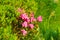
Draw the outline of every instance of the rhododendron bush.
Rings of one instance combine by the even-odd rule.
[[[0,0],[0,40],[60,40],[60,0]]]
[[[38,28],[40,27],[38,26],[38,22],[40,22],[40,23],[42,22],[42,16],[39,16],[36,19],[33,12],[32,12],[28,14],[28,13],[23,12],[23,10],[21,8],[18,8],[18,10],[17,10],[19,12],[20,15],[16,17],[16,21],[15,21],[16,23],[13,23],[14,21],[12,23],[13,24],[12,26],[15,26],[13,27],[13,32],[16,32],[18,36],[20,37],[21,40],[23,36],[25,39],[27,36],[32,36],[32,37],[37,34],[39,29]],[[30,38],[29,40],[31,39],[31,37]],[[33,38],[32,39],[33,40]],[[14,25],[15,24],[15,25]],[[33,36],[32,35],[33,35]]]

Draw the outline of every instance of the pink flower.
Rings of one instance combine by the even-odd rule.
[[[27,31],[23,29],[22,31],[21,29],[21,31],[24,37],[27,33]]]
[[[22,23],[22,27],[27,27],[28,25],[26,21]]]
[[[36,21],[37,20],[33,17],[31,17],[30,22]]]
[[[40,16],[36,19],[40,22],[42,22],[42,16]]]
[[[34,25],[33,24],[29,24],[29,26],[32,30],[34,27]]]
[[[31,19],[30,17],[30,22],[36,21],[36,19],[34,17],[34,13],[31,13],[30,15]]]
[[[21,18],[24,20],[29,19],[28,14],[27,16],[25,12],[24,14],[21,14],[20,17]]]
[[[30,19],[26,19],[25,21],[29,23],[30,21]]]
[[[25,13],[23,14],[21,14],[20,17],[21,18],[25,21],[29,23],[30,21],[30,20],[27,14]]]

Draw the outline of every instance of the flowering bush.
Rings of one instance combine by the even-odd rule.
[[[13,31],[16,31],[17,35],[20,35],[20,39],[23,39],[21,38],[26,36],[27,37],[28,37],[29,33],[32,37],[32,32],[34,36],[35,35],[37,34],[33,31],[39,32],[38,31],[37,29],[40,27],[35,25],[39,25],[36,23],[41,22],[42,22],[42,16],[40,16],[36,18],[34,17],[34,13],[31,12],[30,14],[23,12],[24,11],[20,9],[22,8],[18,9],[18,12],[21,14],[17,17],[16,21],[17,19],[17,23],[15,20],[16,23],[13,24],[17,24],[14,26],[16,27],[12,29],[16,29]],[[30,32],[31,32],[31,33],[30,33]]]
[[[60,0],[0,0],[0,40],[60,40]]]

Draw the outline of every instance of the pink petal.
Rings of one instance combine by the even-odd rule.
[[[32,16],[30,21],[32,22],[37,20],[33,17]]]
[[[34,25],[33,24],[29,24],[29,26],[32,30],[34,27]]]
[[[42,22],[42,16],[39,16],[37,19],[37,21]]]
[[[22,27],[27,27],[28,25],[26,21],[22,23]]]
[[[21,14],[20,17],[21,18],[24,20],[29,19],[28,14],[27,16],[25,12],[24,14]]]
[[[21,30],[21,31],[24,37],[27,33],[27,31],[26,30]]]

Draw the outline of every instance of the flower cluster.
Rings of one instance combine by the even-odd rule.
[[[18,9],[18,12],[22,13],[20,14],[19,18],[23,20],[23,22],[21,24],[23,28],[27,28],[32,29],[34,28],[34,26],[33,22],[42,22],[42,16],[38,16],[37,18],[34,17],[34,13],[30,13],[30,15],[29,15],[26,13],[21,12],[24,11],[22,9]],[[23,34],[24,37],[27,33],[27,31],[25,29],[21,29],[21,33]]]

